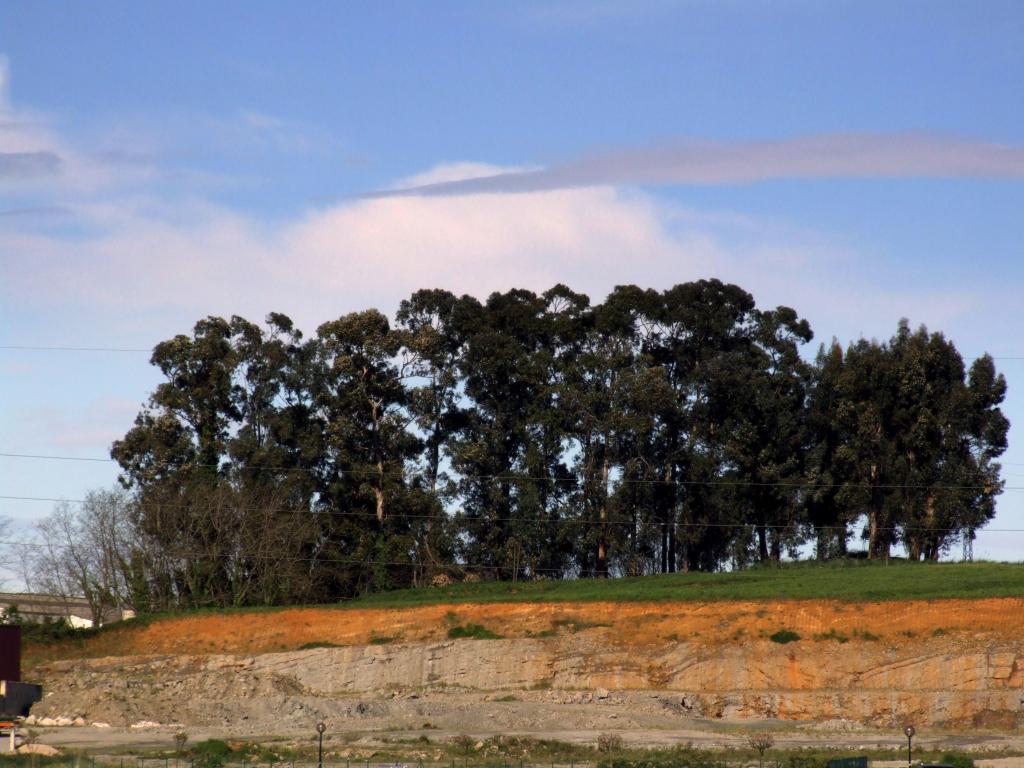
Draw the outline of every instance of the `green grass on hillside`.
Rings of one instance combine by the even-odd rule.
[[[685,573],[620,579],[522,582],[486,582],[459,584],[444,588],[408,589],[365,596],[347,604],[356,607],[403,607],[456,603],[571,601],[697,601],[799,599],[833,599],[853,602],[866,601],[921,600],[956,598],[1024,597],[1024,564],[979,562],[975,563],[922,563],[899,561],[884,563],[851,560],[825,563],[805,562],[759,567],[729,573]]]
[[[279,611],[294,607],[311,607],[341,610],[349,608],[396,608],[464,603],[637,601],[699,601],[805,599],[831,599],[850,602],[947,599],[951,598],[1024,597],[1024,563],[915,563],[894,560],[887,564],[853,560],[827,563],[805,562],[759,567],[728,573],[688,573],[604,580],[590,579],[529,582],[485,582],[458,584],[444,588],[421,588],[378,593],[339,604],[312,606],[276,606],[223,608],[151,614],[91,630],[68,630],[66,636],[34,635],[32,626],[26,625],[26,640],[42,645],[81,646],[94,635],[115,636],[161,620],[196,615]]]

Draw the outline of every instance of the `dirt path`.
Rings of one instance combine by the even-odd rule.
[[[393,750],[396,737],[413,742],[424,736],[437,745],[467,735],[476,742],[500,736],[524,736],[539,740],[550,740],[593,747],[601,733],[615,733],[621,736],[626,746],[649,747],[691,746],[704,749],[744,748],[750,732],[766,729],[766,724],[732,723],[726,733],[717,722],[703,724],[695,721],[680,729],[605,729],[601,730],[545,729],[514,731],[492,729],[380,731],[348,732],[341,736],[329,730],[325,743],[326,753],[334,757],[345,752],[353,757],[369,757],[385,745]],[[70,728],[44,729],[39,742],[63,749],[79,749],[96,752],[130,749],[168,750],[178,729],[167,727],[143,730],[121,729]],[[900,733],[889,731],[865,731],[854,734],[817,729],[786,730],[767,723],[775,738],[775,748],[782,750],[825,748],[854,751],[864,749],[903,749],[907,743]],[[1024,751],[1024,736],[949,732],[923,733],[915,741],[915,749],[967,751],[977,753],[996,751]],[[312,722],[308,728],[298,731],[245,735],[246,740],[261,740],[307,746],[314,732]],[[229,740],[242,737],[232,729],[213,728],[189,731],[191,743],[213,738]],[[979,765],[989,768],[1024,768],[1024,756],[979,760]],[[873,761],[874,768],[904,768],[905,760]]]

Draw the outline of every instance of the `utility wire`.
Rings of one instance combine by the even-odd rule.
[[[31,454],[12,452],[0,452],[0,457],[48,460],[55,460],[108,463],[117,461],[111,458],[91,457],[83,457],[46,454]],[[261,465],[246,465],[246,469],[263,469],[281,471],[301,471],[310,472],[314,470],[308,468]],[[996,459],[1001,466],[1024,466],[1024,462],[1003,461]],[[221,466],[223,465],[194,464],[192,466]]]
[[[543,525],[573,525],[659,527],[666,526],[680,528],[723,528],[732,529],[746,527],[788,531],[799,526],[798,522],[783,524],[759,524],[751,521],[737,522],[673,521],[651,520],[644,522],[633,520],[611,520],[564,518],[547,518],[523,516],[515,517],[493,517],[482,514],[464,517],[469,521],[487,524],[500,522]],[[315,510],[296,507],[266,507],[224,504],[197,505],[157,503],[153,505],[156,510],[208,510],[216,508],[227,508],[237,512],[287,513],[305,512],[339,518],[377,520],[375,512],[347,512],[332,510]],[[963,531],[965,527],[915,526],[883,526],[876,529],[887,532],[912,531],[917,532],[950,533]],[[392,513],[385,515],[384,520],[436,520],[453,521],[459,513],[425,514]],[[0,495],[0,500],[7,500],[80,504],[87,504],[89,499],[68,499],[26,496]],[[807,527],[816,531],[847,531],[850,527],[841,525],[819,526],[803,523]],[[1010,528],[978,528],[987,532],[1012,533],[1024,533],[1024,529]]]
[[[154,349],[134,348],[106,347],[78,346],[45,346],[23,345],[0,345],[0,350],[25,351],[48,351],[91,352],[130,353],[152,353]]]
[[[307,556],[301,557],[254,554],[242,556],[238,554],[237,559],[247,561],[298,562],[304,562],[324,564],[375,565],[402,566],[428,566],[432,568],[447,568],[467,570],[509,570],[512,565],[478,565],[458,563],[379,560],[354,558],[345,559]],[[195,559],[206,557],[225,561],[229,556],[207,552],[173,551],[166,559],[178,559],[182,558]],[[35,542],[18,542],[17,546],[24,546],[56,550],[73,549],[72,545],[57,545],[52,547]],[[531,572],[547,572],[566,573],[570,569],[562,568],[529,568]]]
[[[226,559],[233,556],[245,560],[262,560],[302,562],[362,564],[413,565],[411,561],[377,560],[370,558],[348,558],[344,559],[306,555],[300,556],[292,556],[255,553],[243,556],[236,551],[220,552],[170,548],[161,545],[160,554],[169,558],[207,558]],[[8,540],[7,545],[20,548],[53,551],[76,550],[74,543],[56,544],[32,540]],[[496,565],[478,566],[452,562],[448,563],[432,562],[431,566],[470,568],[496,568],[509,567]],[[1022,533],[1024,529],[1005,529],[998,532],[1009,532]],[[550,571],[566,572],[567,568],[549,568]],[[896,529],[883,528],[879,531],[890,532]]]
[[[46,460],[76,461],[81,462],[86,462],[109,463],[115,460],[108,458],[84,457],[78,457],[59,455],[32,454],[9,452],[0,452],[0,457],[11,458]]]
[[[247,556],[238,555],[238,559],[244,561],[260,561],[300,563],[315,563],[324,565],[333,564],[372,566],[377,565],[411,567],[426,567],[437,569],[496,571],[508,571],[517,568],[512,564],[481,565],[468,563],[388,560],[381,560],[350,558],[280,556],[255,554]],[[224,560],[226,556],[208,553],[173,552],[167,559],[184,559],[196,560],[206,557],[212,559]],[[532,573],[544,572],[549,573],[569,574],[579,569],[550,567],[528,567],[520,562],[521,568]]]
[[[96,352],[105,353],[152,353],[155,348],[136,348],[92,346],[44,345],[0,345],[0,350],[23,351]],[[972,356],[961,356],[962,360],[966,362],[977,360],[987,356],[996,361],[1015,361],[1024,360],[1024,355],[1002,355],[998,356],[985,354]]]
[[[736,480],[692,480],[620,477],[614,482],[622,484],[643,484],[661,486],[781,487],[798,489],[809,488],[821,489],[844,488],[921,490],[980,491],[989,488],[983,485],[832,483]],[[565,483],[586,482],[586,478],[574,473],[570,476],[537,476],[521,474],[457,474],[462,480],[486,480],[504,482],[538,482]],[[412,477],[429,478],[431,473],[423,471],[381,472],[375,469],[337,469],[336,477],[343,478],[347,475],[391,479],[404,479]],[[116,460],[90,457],[78,457],[0,452],[0,457],[12,458],[110,463]],[[244,465],[238,468],[241,472],[256,470],[272,472],[295,472],[314,473],[318,471],[312,468],[263,465]],[[229,468],[230,464],[189,463],[187,467],[221,469]],[[1001,490],[1024,490],[1024,486],[1004,486]]]

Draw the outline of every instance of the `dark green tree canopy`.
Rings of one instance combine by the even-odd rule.
[[[401,303],[393,323],[376,309],[354,312],[322,324],[308,340],[283,314],[271,313],[262,326],[240,318],[204,318],[191,332],[158,344],[151,359],[165,377],[111,455],[120,463],[139,542],[131,567],[141,602],[156,607],[330,599],[468,575],[500,579],[557,578],[718,569],[811,554],[818,558],[845,557],[862,531],[866,557],[888,557],[896,545],[914,559],[937,559],[991,520],[1002,485],[998,457],[1005,451],[1008,422],[1000,410],[1007,384],[987,355],[966,366],[951,340],[903,321],[890,340],[824,344],[813,361],[803,351],[814,333],[793,308],[761,309],[741,287],[709,278],[657,291],[620,285],[599,304],[561,284],[539,294],[517,288],[480,300],[435,289],[418,291]]]

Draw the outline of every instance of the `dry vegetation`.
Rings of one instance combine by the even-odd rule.
[[[57,643],[31,643],[26,650],[29,662],[64,658],[154,654],[259,653],[315,647],[395,643],[448,639],[452,626],[481,628],[476,635],[483,643],[490,632],[509,638],[548,638],[580,628],[605,634],[612,642],[648,647],[684,641],[711,644],[772,636],[782,631],[797,633],[803,643],[920,642],[959,632],[988,633],[997,638],[1016,639],[1024,630],[1024,599],[996,598],[980,600],[947,600],[859,603],[816,600],[701,602],[674,602],[496,603],[424,606],[399,609],[373,608],[294,608],[274,610],[207,613],[121,623],[101,632]]]

